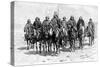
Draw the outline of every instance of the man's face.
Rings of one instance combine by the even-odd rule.
[[[90,19],[89,22],[92,22],[92,19]]]
[[[64,22],[66,19],[67,18],[63,18]]]
[[[46,16],[46,20],[49,20],[48,16],[47,18]]]

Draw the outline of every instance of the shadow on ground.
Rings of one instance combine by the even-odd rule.
[[[27,51],[29,52],[25,52],[24,54],[29,55],[35,55],[48,56],[57,56],[57,53],[56,53],[52,51],[53,52],[49,51],[51,52],[41,51],[42,52],[36,51]]]
[[[57,54],[56,52],[52,51],[47,52],[45,51],[40,51],[42,52],[31,50],[27,50],[27,47],[21,47],[16,49],[21,50],[26,50],[28,51],[23,54],[30,55],[35,55],[48,56],[56,56],[60,53]],[[66,48],[64,47],[59,50],[61,52],[71,52],[71,49],[70,48]],[[79,50],[80,48],[79,47],[75,47],[75,50]],[[89,44],[87,43],[85,44],[82,45],[85,46]],[[33,49],[32,47],[31,49]]]
[[[26,50],[28,48],[26,47],[20,47],[16,49],[20,50]]]

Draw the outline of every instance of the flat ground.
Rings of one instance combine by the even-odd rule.
[[[18,33],[15,37],[15,65],[27,65],[40,64],[44,64],[59,63],[72,62],[87,61],[96,61],[97,59],[97,51],[96,38],[95,40],[95,44],[92,46],[86,46],[88,45],[84,46],[83,50],[79,49],[75,50],[75,52],[71,52],[66,49],[61,50],[59,54],[56,56],[46,55],[40,54],[36,54],[35,52],[36,50],[35,49],[33,50],[34,49],[26,50],[26,42],[24,40],[23,35],[22,37],[19,35],[22,35]],[[86,41],[85,42],[86,44]]]

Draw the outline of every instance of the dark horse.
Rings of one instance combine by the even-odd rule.
[[[75,49],[75,41],[77,37],[77,31],[76,30],[72,25],[70,29],[69,27],[68,34],[68,38],[70,45],[71,52],[72,51],[76,50]]]
[[[83,17],[80,17],[77,23],[77,28],[78,36],[79,44],[79,48],[83,48],[84,35],[85,31],[84,33],[85,29],[85,24],[83,19],[81,18]]]
[[[91,18],[90,17],[88,24],[87,29],[86,27],[87,33],[88,38],[89,36],[89,45],[92,45],[94,41],[94,23],[93,23]]]

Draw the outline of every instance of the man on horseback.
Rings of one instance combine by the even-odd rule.
[[[50,22],[48,15],[47,17],[46,15],[45,19],[42,24],[43,30],[43,39],[45,44],[43,49],[47,50],[46,51],[46,52],[49,51],[50,51],[50,50],[49,37],[50,25],[49,26]],[[48,47],[48,51],[47,49]]]
[[[89,40],[89,45],[92,45],[94,41],[94,24],[91,18],[90,17],[88,24],[87,29]]]
[[[40,29],[41,27],[41,22],[39,17],[36,17],[34,22],[33,25],[36,30]]]
[[[68,38],[70,46],[70,49],[73,50],[75,49],[75,41],[77,37],[77,31],[76,26],[76,22],[73,16],[71,16],[69,21],[67,23],[68,34]]]
[[[85,24],[83,18],[80,16],[78,21],[77,24],[78,37],[79,43],[79,48],[83,48],[84,35]]]
[[[67,23],[68,26],[69,24],[74,27],[76,28],[76,22],[73,16],[71,16],[69,21]]]
[[[85,24],[83,19],[80,15],[78,22],[77,23],[77,30],[81,29],[80,28],[80,24],[83,24],[81,25],[85,27]]]
[[[24,28],[25,35],[25,39],[27,42],[27,49],[29,49],[31,41],[32,29],[33,27],[30,19],[28,19],[26,24]]]
[[[41,22],[39,17],[36,17],[34,23],[33,22],[34,30],[36,33],[35,37],[37,38],[35,38],[36,44],[36,51],[38,51],[38,46],[37,42],[39,42],[39,49],[41,53],[41,42],[40,44],[41,38],[41,34],[40,36],[41,32],[41,28],[42,30],[41,26],[42,28]]]
[[[61,24],[63,28],[66,28],[67,24],[66,17],[63,17],[62,24]]]
[[[47,32],[49,29],[49,25],[50,21],[48,16],[46,16],[45,19],[42,24],[44,32]]]
[[[24,32],[27,34],[30,32],[32,31],[27,30],[32,28],[32,24],[30,19],[28,19],[26,24],[24,28]]]
[[[57,46],[58,47],[57,43],[58,31],[61,26],[60,25],[60,20],[57,13],[55,12],[54,11],[54,15],[52,19],[51,20],[50,25],[52,29],[52,34],[53,32],[52,36],[52,40],[53,46],[54,50],[53,48],[54,52],[58,53],[57,52],[58,50]]]
[[[62,41],[58,42],[62,45],[60,46],[64,47],[66,45],[67,41],[67,24],[66,17],[63,17],[63,20],[61,22],[61,26],[60,30],[61,30],[59,34],[60,34],[60,38],[58,38]],[[62,43],[60,43],[60,42],[61,42]]]

